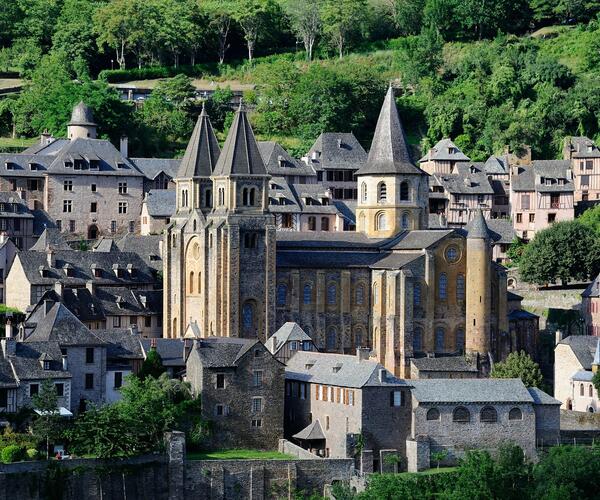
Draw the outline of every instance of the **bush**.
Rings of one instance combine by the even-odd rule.
[[[12,463],[18,461],[22,459],[25,450],[21,447],[16,445],[9,445],[3,449],[0,453],[0,457],[3,463]]]
[[[37,449],[31,448],[32,449],[27,449],[26,452],[27,458],[31,460],[37,460],[39,457],[39,453]]]
[[[98,77],[110,83],[115,83],[124,82],[132,80],[140,80],[162,78],[169,78],[182,74],[192,77],[200,77],[205,74],[218,74],[218,65],[215,63],[208,64],[184,65],[176,67],[172,66],[154,66],[121,70],[104,70],[99,73]]]

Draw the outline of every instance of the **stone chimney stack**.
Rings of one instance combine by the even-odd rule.
[[[47,264],[49,268],[54,268],[55,266],[55,255],[53,250],[49,245],[46,249]]]
[[[120,152],[123,157],[128,158],[128,138],[126,135],[122,135],[120,139]]]
[[[68,369],[68,364],[67,355],[65,354],[63,355],[62,356],[62,369],[63,371],[67,371]]]
[[[12,339],[13,337],[13,328],[12,321],[9,319],[8,319],[5,325],[5,337],[8,339]]]
[[[63,296],[64,288],[63,283],[60,281],[56,281],[54,285],[54,290],[59,297],[61,297]]]
[[[87,280],[86,283],[86,288],[92,296],[94,295],[95,291],[95,285],[93,281],[94,280]]]
[[[357,347],[356,352],[357,359],[360,361],[365,361],[369,360],[370,355],[370,351],[368,348],[364,347]]]

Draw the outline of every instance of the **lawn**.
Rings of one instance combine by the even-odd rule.
[[[24,149],[36,143],[40,138],[20,138],[4,137],[0,137],[0,149],[5,148],[22,148]]]
[[[438,468],[432,468],[418,473],[404,472],[400,473],[401,476],[408,476],[408,477],[415,474],[422,475],[429,475],[441,473],[445,473],[454,472],[458,470],[458,467],[442,467]]]
[[[260,460],[287,460],[294,459],[295,457],[275,451],[268,451],[244,449],[230,449],[228,450],[200,451],[201,452],[190,452],[186,455],[188,460],[249,460],[253,459]]]

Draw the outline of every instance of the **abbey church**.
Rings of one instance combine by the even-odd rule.
[[[222,151],[205,110],[199,116],[176,179],[177,210],[164,236],[164,337],[182,337],[190,328],[195,335],[258,338],[264,342],[286,321],[296,321],[323,352],[353,353],[357,347],[370,347],[382,364],[397,376],[409,377],[409,359],[430,354],[440,355],[465,354],[484,364],[505,352],[509,327],[505,269],[492,261],[490,235],[481,211],[476,213],[468,229],[428,229],[428,175],[412,162],[391,86],[384,100],[366,164],[357,171],[358,199],[356,209],[357,231],[345,232],[308,232],[278,231],[270,206],[271,182],[243,106],[237,111]]]

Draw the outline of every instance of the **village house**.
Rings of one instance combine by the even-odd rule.
[[[146,194],[142,203],[141,214],[141,235],[161,234],[170,221],[170,219],[175,211],[176,207],[176,194],[174,190],[150,190]]]
[[[268,173],[274,178],[281,177],[289,184],[313,184],[317,183],[317,173],[315,169],[309,162],[305,162],[292,157],[282,146],[273,141],[258,141],[258,148]]]
[[[589,335],[600,337],[600,275],[598,275],[588,286],[581,295],[582,297],[582,305],[581,310],[585,323],[585,332]]]
[[[565,139],[563,150],[563,159],[571,162],[571,168],[573,172],[574,182],[574,202],[595,202],[600,199],[600,150],[596,144],[590,139],[586,137],[569,137]]]
[[[461,151],[452,140],[448,138],[444,138],[428,150],[427,154],[419,160],[419,165],[421,169],[430,175],[441,174],[450,174],[454,172],[455,166],[460,163],[470,162],[470,158]]]
[[[311,338],[302,330],[298,324],[291,322],[287,322],[270,337],[265,344],[266,347],[269,351],[276,359],[285,364],[297,351],[315,351],[317,350]]]

